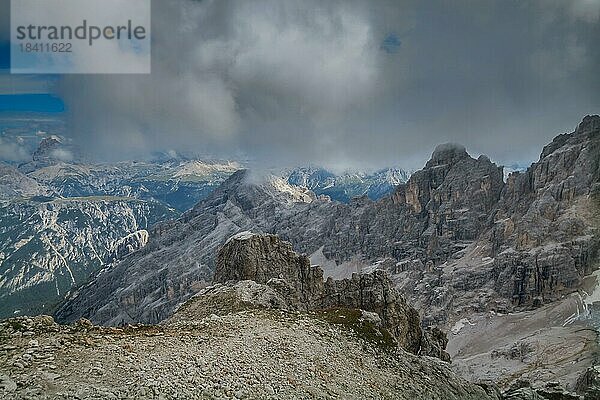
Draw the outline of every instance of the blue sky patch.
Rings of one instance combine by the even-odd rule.
[[[52,113],[61,113],[65,111],[65,106],[63,101],[59,97],[49,94],[21,94],[7,95],[0,95],[0,112],[29,112]]]
[[[381,45],[381,48],[389,54],[392,54],[397,53],[401,46],[401,42],[396,34],[389,34],[383,41]]]

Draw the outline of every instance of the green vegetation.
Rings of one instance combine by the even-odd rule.
[[[362,316],[362,311],[358,309],[344,308],[333,308],[325,310],[317,311],[316,317],[332,324],[340,326],[350,331],[362,339],[384,350],[390,351],[397,349],[397,342],[387,330],[378,326],[374,323],[364,319]]]

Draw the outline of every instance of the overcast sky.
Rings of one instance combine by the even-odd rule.
[[[100,159],[141,157],[155,150],[192,151],[224,157],[246,157],[268,165],[320,164],[332,168],[374,168],[389,165],[420,168],[437,143],[456,142],[464,144],[472,155],[486,154],[501,164],[528,163],[537,158],[543,145],[560,133],[572,131],[585,114],[600,113],[600,0],[466,1],[239,0],[227,1],[156,0],[152,5],[152,74],[147,76],[64,76],[53,82],[52,89],[66,104],[69,133]],[[27,79],[3,76],[0,85],[32,85]],[[7,26],[0,35],[0,45],[7,40]]]

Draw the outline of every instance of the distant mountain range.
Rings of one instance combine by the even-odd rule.
[[[75,152],[57,136],[50,135],[43,138],[27,163],[0,163],[0,317],[21,314],[48,313],[73,288],[85,283],[93,273],[146,244],[148,229],[158,222],[174,218],[206,196],[240,167],[237,163],[225,161],[171,160],[160,162],[125,162],[114,164],[91,164],[82,162]]]
[[[373,173],[355,172],[348,172],[337,175],[325,169],[316,167],[307,167],[305,168],[297,168],[284,175],[289,183],[296,186],[307,188],[314,192],[317,196],[324,195],[341,202],[346,203],[355,197],[366,196],[373,200],[377,200],[393,192],[397,186],[407,181],[410,176],[409,173],[399,168],[388,168],[377,171]]]

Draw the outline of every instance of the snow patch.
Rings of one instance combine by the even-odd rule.
[[[596,280],[596,285],[593,290],[592,293],[586,296],[584,302],[588,306],[600,301],[600,269],[593,272],[591,276],[594,276]]]

